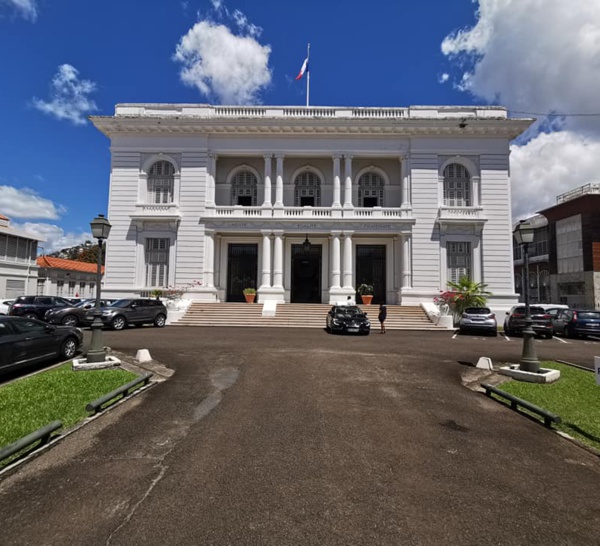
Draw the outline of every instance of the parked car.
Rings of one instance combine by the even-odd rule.
[[[600,311],[581,309],[567,309],[560,312],[552,321],[555,335],[556,333],[568,338],[581,337],[585,338],[589,335],[595,335],[600,336]]]
[[[362,311],[360,307],[344,305],[343,306],[335,305],[328,312],[326,320],[326,328],[328,332],[335,333],[355,333],[365,335],[369,335],[371,325],[366,313]]]
[[[77,304],[72,305],[68,307],[60,307],[47,310],[44,316],[44,321],[53,324],[61,324],[71,326],[77,326],[86,324],[86,316],[89,309],[93,309],[96,303],[96,299],[87,299],[89,300],[84,300]],[[101,299],[100,303],[102,307],[107,307],[117,300],[111,299]]]
[[[0,315],[8,315],[9,313],[10,306],[13,302],[15,300],[1,300],[0,303]]]
[[[553,336],[553,328],[551,315],[547,314],[543,308],[538,306],[530,306],[530,315],[533,322],[532,328],[536,335],[544,336],[550,340]],[[506,313],[507,316],[504,322],[504,331],[508,336],[520,334],[521,336],[525,326],[526,308],[524,304],[512,308],[511,311]]]
[[[495,315],[488,307],[467,307],[459,319],[459,329],[460,333],[475,332],[482,332],[496,337],[498,333],[497,327],[497,323]]]
[[[101,319],[104,324],[116,330],[121,330],[129,325],[135,325],[152,324],[157,327],[165,327],[167,315],[167,310],[165,306],[160,300],[145,298],[129,298],[115,301],[111,306],[101,308]],[[90,325],[93,320],[93,309],[89,309],[85,317],[85,323]]]
[[[69,307],[73,305],[67,299],[56,296],[39,296],[21,296],[16,298],[10,308],[9,313],[10,316],[19,316],[27,318],[36,318],[42,321],[46,312],[51,309],[63,307]]]
[[[83,334],[80,329],[71,327],[50,325],[36,319],[6,316],[0,316],[0,373],[5,373],[28,365],[50,360],[56,360],[60,358],[65,360],[72,359],[81,348],[83,340]]]

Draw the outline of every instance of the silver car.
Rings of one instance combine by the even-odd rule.
[[[459,327],[460,333],[475,332],[482,332],[492,336],[497,336],[498,334],[496,317],[488,307],[467,307],[461,317],[459,323]]]

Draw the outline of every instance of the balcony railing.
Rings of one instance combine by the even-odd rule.
[[[387,220],[412,218],[410,209],[391,207],[387,208],[381,207],[366,208],[358,207],[349,209],[325,207],[315,207],[305,206],[301,207],[287,206],[282,208],[274,207],[248,206],[216,206],[212,208],[207,208],[205,216],[225,219],[234,218],[249,218],[253,217],[270,218],[284,218],[337,219],[363,219],[374,220],[378,219]]]
[[[135,204],[135,211],[130,216],[135,219],[180,219],[179,206],[173,202],[168,204]]]
[[[440,221],[451,221],[478,220],[482,220],[482,208],[478,207],[455,207],[441,206],[439,209],[439,215],[438,217]]]

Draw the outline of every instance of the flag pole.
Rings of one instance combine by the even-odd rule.
[[[310,43],[308,43],[307,50],[307,58],[308,62],[307,67],[308,67],[307,82],[307,90],[306,107],[308,108],[309,105],[310,87]]]

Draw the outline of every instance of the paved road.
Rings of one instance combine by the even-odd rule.
[[[599,544],[600,459],[462,384],[461,378],[481,356],[513,362],[519,358],[522,341],[436,333],[396,331],[367,337],[330,336],[319,330],[169,327],[162,330],[147,328],[105,333],[105,342],[116,350],[132,354],[142,347],[176,372],[171,378],[83,427],[60,444],[0,481],[1,545],[93,545],[426,545],[431,544],[582,545]],[[558,358],[588,365],[600,350],[600,342],[538,341],[540,358]]]

